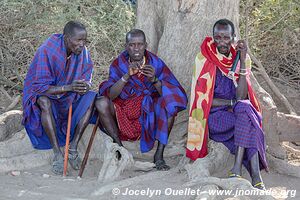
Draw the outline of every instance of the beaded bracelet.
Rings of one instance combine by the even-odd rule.
[[[243,73],[241,72],[240,71],[239,75],[244,75],[244,76],[248,74],[248,72]]]
[[[159,80],[155,75],[155,78],[153,82],[152,83],[152,84],[156,84]]]
[[[121,80],[125,83],[129,82],[128,81],[127,79],[126,81],[122,75]]]
[[[232,106],[236,104],[236,100],[235,99],[231,99],[230,102],[231,107]]]

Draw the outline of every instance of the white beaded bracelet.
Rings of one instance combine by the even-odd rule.
[[[243,73],[241,72],[240,71],[239,75],[244,75],[244,76],[248,75],[248,72]]]
[[[129,82],[128,81],[127,79],[126,81],[122,75],[121,80],[125,83]]]

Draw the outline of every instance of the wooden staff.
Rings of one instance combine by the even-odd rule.
[[[72,103],[69,108],[68,117],[67,132],[66,137],[65,152],[64,159],[64,163],[63,176],[65,177],[67,172],[68,160],[69,147],[70,137],[71,122],[72,118]]]
[[[82,162],[78,176],[79,177],[81,178],[87,162],[89,155],[92,145],[93,142],[96,134],[96,132],[100,122],[100,118],[98,115],[96,123],[93,129],[89,142],[86,150],[85,155]]]

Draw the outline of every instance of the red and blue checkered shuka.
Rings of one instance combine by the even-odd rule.
[[[187,97],[183,88],[170,70],[162,60],[152,53],[146,50],[145,52],[146,64],[153,66],[155,69],[155,76],[161,81],[162,87],[162,95],[160,96],[155,87],[146,77],[140,77],[139,75],[135,75],[127,82],[119,96],[114,100],[118,122],[121,133],[120,139],[138,139],[140,135],[140,144],[141,152],[145,152],[149,151],[153,148],[155,140],[159,141],[163,144],[167,144],[168,140],[168,118],[177,115],[177,113],[185,109],[187,105]],[[99,94],[108,97],[110,87],[120,80],[122,76],[128,72],[129,58],[127,51],[123,51],[112,63],[109,70],[109,79],[99,85]],[[134,124],[132,126],[128,126],[127,121]],[[128,113],[126,114],[119,112],[122,110]],[[134,131],[128,131],[128,129],[133,129]]]

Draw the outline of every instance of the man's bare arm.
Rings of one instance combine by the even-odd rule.
[[[245,63],[247,51],[247,46],[245,42],[246,41],[240,40],[238,43],[236,50],[241,52],[240,61],[240,74],[236,91],[236,96],[237,100],[243,100],[247,98],[248,90],[247,82],[246,77],[247,73],[248,73],[246,69]]]
[[[125,74],[124,76],[111,87],[109,93],[109,97],[112,101],[113,100],[117,97],[119,96],[119,95],[122,91],[124,87],[130,78],[130,75],[129,74]]]
[[[62,94],[66,92],[76,92],[80,94],[84,94],[89,91],[90,87],[88,83],[87,83],[83,80],[76,80],[72,82],[73,83],[69,85],[57,86],[50,86],[48,90],[44,93],[52,95]]]

